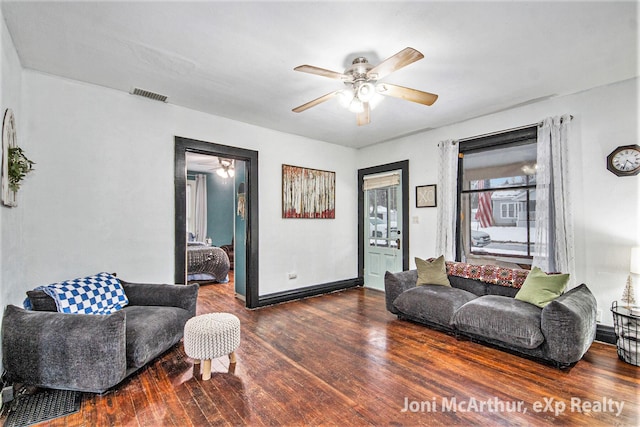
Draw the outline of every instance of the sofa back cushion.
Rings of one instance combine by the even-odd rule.
[[[484,283],[478,280],[456,276],[449,275],[449,280],[452,287],[453,287],[467,291],[479,296],[486,295],[487,293],[487,284]]]
[[[494,284],[487,284],[486,289],[487,290],[486,294],[491,295],[504,296],[513,298],[519,292],[519,288],[505,286]]]

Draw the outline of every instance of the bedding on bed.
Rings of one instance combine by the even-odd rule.
[[[230,264],[228,256],[221,248],[208,246],[194,242],[189,242],[187,249],[187,276],[188,280],[208,280],[215,281],[219,283],[227,283]]]

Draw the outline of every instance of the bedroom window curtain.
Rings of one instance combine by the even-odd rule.
[[[205,174],[196,174],[195,201],[195,235],[196,241],[204,242],[206,238],[207,228],[207,182]]]
[[[537,158],[537,170],[535,224],[535,237],[533,265],[547,272],[574,273],[574,248],[573,225],[569,206],[571,197],[568,175],[569,171],[567,153],[568,149],[569,127],[572,117],[568,115],[547,118],[538,125]]]
[[[437,199],[437,225],[436,248],[436,256],[444,255],[446,260],[455,260],[456,244],[457,189],[458,161],[459,145],[457,141],[449,140],[439,142],[439,169]]]

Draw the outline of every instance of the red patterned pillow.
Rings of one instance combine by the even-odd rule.
[[[478,280],[488,283],[517,288],[521,288],[530,270],[518,269],[513,269],[501,267],[493,265],[478,265],[458,262],[446,261],[447,274],[449,275]],[[434,258],[429,258],[429,261],[433,261]]]
[[[462,277],[479,280],[482,280],[482,266],[480,265],[469,264],[465,264],[464,275]]]
[[[449,274],[451,275],[464,277],[466,264],[457,262],[452,262],[449,270]]]
[[[498,282],[498,273],[499,267],[494,265],[483,265],[481,271],[481,280],[488,283],[497,284]]]

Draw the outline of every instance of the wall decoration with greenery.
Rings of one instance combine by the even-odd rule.
[[[20,189],[22,181],[29,172],[33,171],[34,162],[27,158],[22,148],[18,147],[17,142],[15,119],[12,109],[6,109],[4,116],[2,134],[2,203],[6,206],[12,207],[17,205],[16,198],[16,193]]]

